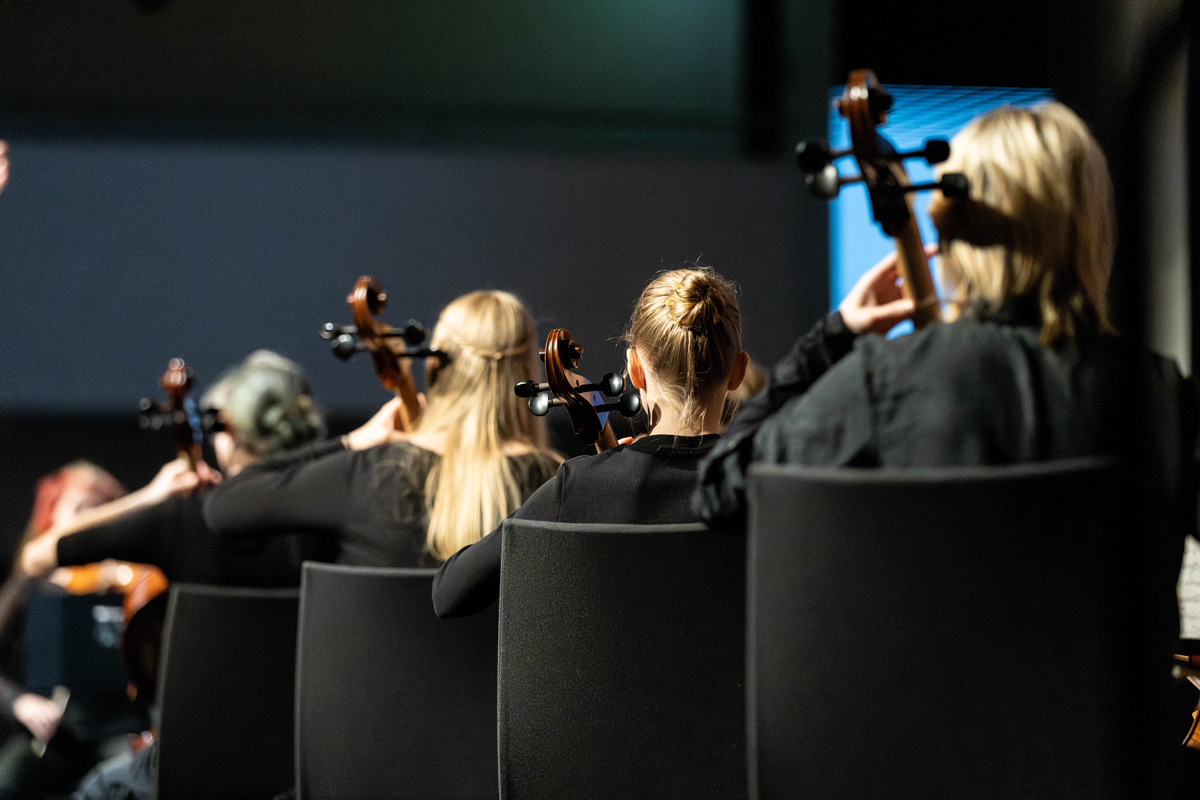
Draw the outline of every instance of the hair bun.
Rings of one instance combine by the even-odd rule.
[[[715,280],[720,280],[709,270],[697,269],[685,272],[674,284],[665,301],[669,319],[676,325],[697,334],[703,333],[723,319],[725,307],[725,297],[722,292],[716,291]]]

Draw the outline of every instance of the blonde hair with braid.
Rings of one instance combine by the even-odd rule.
[[[426,479],[425,494],[429,515],[426,545],[430,553],[441,561],[491,531],[524,500],[521,487],[506,454],[515,445],[554,456],[546,447],[544,425],[514,393],[514,384],[538,376],[535,327],[529,312],[514,295],[501,291],[477,291],[456,299],[443,310],[431,336],[432,347],[447,354],[448,362],[439,367],[427,393],[427,407],[416,426],[416,431],[437,431],[446,438],[441,460]]]

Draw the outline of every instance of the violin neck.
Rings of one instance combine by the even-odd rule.
[[[396,394],[400,398],[401,402],[396,412],[395,425],[396,431],[409,432],[413,430],[415,422],[421,414],[421,410],[415,387],[410,383],[396,390]]]
[[[193,443],[188,446],[181,449],[180,453],[184,458],[190,471],[197,472],[199,463],[204,459],[199,445]]]
[[[610,425],[606,422],[595,444],[597,454],[616,447],[617,442]]]
[[[912,318],[915,328],[919,329],[930,323],[940,321],[941,315],[939,302],[923,245],[915,218],[910,217],[907,224],[895,239],[898,256],[898,269],[903,280],[905,294],[914,302],[915,310]]]

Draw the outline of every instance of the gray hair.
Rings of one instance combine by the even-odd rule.
[[[313,402],[307,376],[298,364],[269,350],[259,350],[252,353],[239,365],[223,375],[203,396],[202,405],[220,410],[238,446],[258,456],[267,456],[294,448],[325,435],[324,413]]]

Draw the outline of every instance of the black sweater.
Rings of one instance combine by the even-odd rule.
[[[340,543],[338,563],[363,566],[416,567],[436,565],[437,560],[425,550],[428,515],[425,499],[425,483],[431,469],[439,462],[440,456],[409,443],[386,444],[361,451],[345,450],[338,440],[255,464],[207,493],[204,511],[209,525],[221,535],[234,536],[276,529],[316,529],[332,532]],[[522,486],[522,496],[526,496],[552,476],[558,463],[547,454],[534,453],[509,458]]]
[[[108,558],[158,566],[170,581],[246,586],[299,586],[301,563],[305,560],[332,560],[335,552],[328,538],[309,533],[268,536],[248,536],[238,540],[225,540],[215,535],[203,522],[202,495],[194,494],[173,498],[64,537],[57,544],[58,563],[63,566],[75,566],[97,562]]]
[[[620,445],[601,454],[577,457],[562,464],[553,479],[538,489],[511,517],[544,521],[610,523],[677,523],[698,521],[689,505],[700,459],[708,453],[718,438],[715,434],[697,437],[650,435],[628,445]],[[433,581],[434,610],[441,617],[463,616],[484,610],[498,599],[501,555],[500,527],[478,542],[459,551],[444,563]]]
[[[585,456],[564,463],[555,479],[533,495],[513,517],[550,521],[608,523],[687,523],[700,519],[688,502],[696,486],[700,462],[711,453],[725,449],[725,440],[714,435],[702,437],[651,436],[596,456]],[[769,413],[782,398],[802,393],[836,361],[851,351],[855,337],[836,311],[819,320],[796,344],[791,354],[773,370],[767,387],[737,416],[759,419]],[[499,528],[478,543],[450,557],[435,577],[433,591],[435,611],[443,617],[471,614],[487,608],[498,598],[501,552]]]

